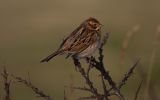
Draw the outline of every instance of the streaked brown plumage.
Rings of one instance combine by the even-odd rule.
[[[81,58],[90,57],[95,51],[99,46],[100,42],[101,35],[100,31],[101,29],[101,25],[99,21],[97,19],[93,18],[90,18],[86,20],[76,29],[62,42],[58,50],[41,61],[42,62],[47,62],[53,58],[54,57],[58,55],[66,54],[68,56],[66,57],[72,56],[78,59]]]

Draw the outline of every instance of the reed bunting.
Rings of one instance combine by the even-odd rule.
[[[75,29],[61,44],[59,48],[53,53],[41,61],[42,62],[47,62],[53,58],[54,57],[58,55],[62,55],[63,54],[67,55],[66,58],[70,57],[71,56],[77,59],[91,57],[92,55],[96,50],[99,47],[101,39],[101,24],[97,19],[93,18],[90,18],[81,23],[80,26]]]

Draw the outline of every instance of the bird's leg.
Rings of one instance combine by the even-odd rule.
[[[92,61],[93,57],[92,56],[90,57],[86,57],[86,61],[89,65],[90,68],[94,67],[92,65]]]
[[[90,62],[90,58],[88,57],[85,58],[87,64],[88,63]]]
[[[77,68],[80,64],[79,60],[73,56],[72,57],[72,58],[74,62],[75,66],[75,70],[78,71]]]
[[[92,56],[90,57],[86,57],[86,61],[89,65],[87,71],[87,75],[89,78],[89,73],[91,69],[92,67],[93,69],[93,62],[92,61],[93,57]]]

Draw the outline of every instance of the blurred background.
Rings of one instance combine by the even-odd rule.
[[[64,38],[78,26],[81,22],[90,17],[95,17],[103,24],[102,33],[109,32],[109,39],[104,48],[104,54],[105,58],[104,61],[106,66],[115,81],[119,82],[130,67],[141,57],[140,63],[135,72],[121,91],[128,100],[133,100],[134,95],[137,88],[142,79],[144,80],[141,91],[140,90],[139,100],[145,100],[146,83],[145,79],[147,75],[151,77],[149,82],[152,89],[150,90],[156,97],[160,96],[160,82],[159,78],[160,68],[160,44],[158,36],[160,32],[160,0],[154,0],[151,1],[141,0],[72,0],[5,0],[1,0],[0,3],[0,63],[1,69],[4,65],[9,72],[27,79],[29,71],[31,80],[35,85],[46,92],[56,100],[63,100],[64,88],[69,99],[70,100],[74,100],[82,95],[88,95],[87,93],[76,90],[71,91],[65,86],[84,86],[84,81],[78,72],[76,72],[71,58],[67,59],[63,56],[59,56],[48,63],[40,63],[41,60],[57,49]],[[20,84],[13,81],[11,87],[11,94],[14,100],[39,100],[42,98],[37,98],[31,90]],[[91,74],[91,80],[99,80],[98,73],[94,70]],[[0,81],[0,97],[3,98],[3,85]],[[101,84],[97,81],[93,84],[101,90]],[[150,73],[145,75],[141,72]],[[148,100],[153,100],[153,96]],[[84,63],[84,61],[81,62],[87,67]],[[117,100],[115,97],[113,100]]]

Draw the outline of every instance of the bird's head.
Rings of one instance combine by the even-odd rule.
[[[98,31],[100,30],[102,25],[97,19],[91,17],[84,22],[86,26],[89,30],[93,30]]]

